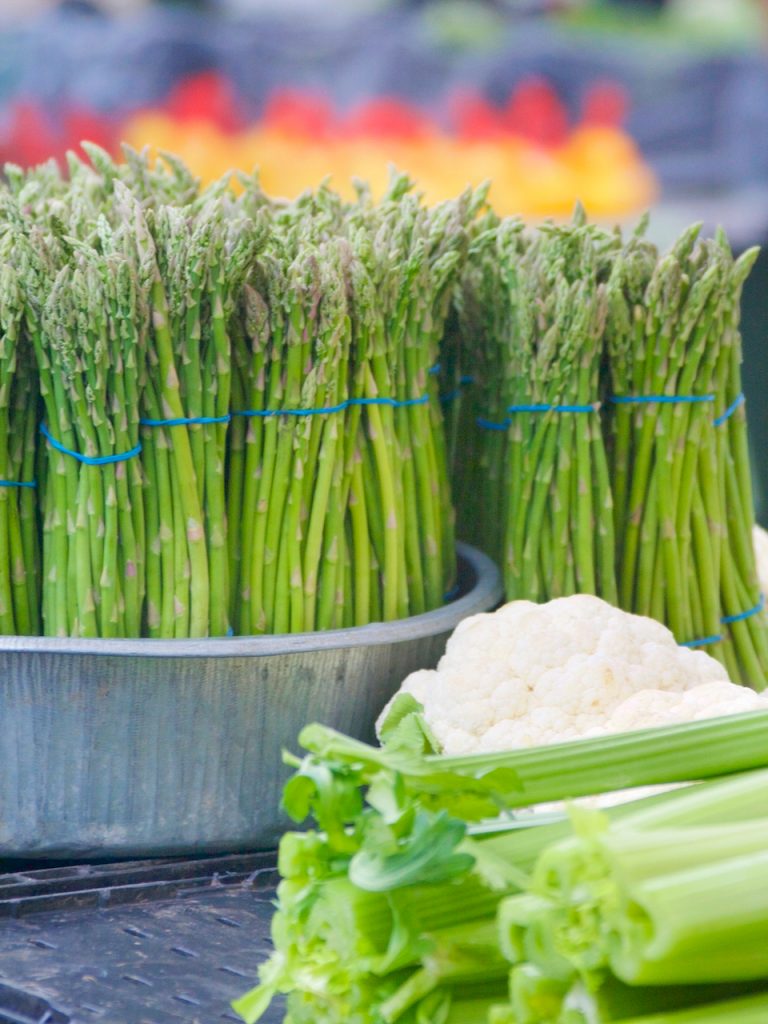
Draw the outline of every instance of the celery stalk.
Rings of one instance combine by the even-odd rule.
[[[548,848],[537,865],[532,882],[533,891],[550,902],[534,914],[528,932],[543,936],[540,951],[526,938],[526,952],[547,968],[553,951],[568,960],[576,969],[589,972],[609,967],[621,981],[635,985],[655,985],[739,981],[768,976],[768,824],[765,817],[725,829],[713,826],[634,832],[627,826],[599,834],[599,816],[577,825],[581,835]],[[500,912],[503,919],[513,914],[519,897],[512,897]]]
[[[608,738],[586,739],[525,750],[459,757],[423,756],[412,750],[374,748],[317,724],[306,727],[298,739],[311,753],[296,785],[302,800],[294,800],[290,783],[284,794],[285,809],[299,821],[309,810],[305,777],[315,760],[344,766],[344,785],[349,785],[351,771],[356,772],[361,785],[370,783],[380,774],[398,772],[410,797],[433,811],[443,807],[466,821],[481,820],[505,809],[641,786],[703,779],[768,766],[768,713],[763,711],[614,735]]]
[[[738,998],[757,993],[761,987],[760,983],[700,984],[681,986],[629,986],[609,974],[596,985],[588,986],[578,980],[563,998],[560,1024],[592,1024],[595,1020],[605,1024],[612,1022],[625,1022],[628,1015],[635,1017],[642,1015],[664,1013],[695,1007],[707,1008],[707,1004]]]
[[[408,1009],[444,984],[467,984],[478,983],[491,986],[498,993],[503,992],[509,968],[498,949],[495,921],[491,918],[474,924],[446,930],[433,935],[434,948],[424,957],[423,966],[412,973],[408,978],[379,1008],[381,1019],[387,1024],[395,1024]]]
[[[516,1024],[536,1024],[558,1020],[569,986],[569,981],[550,976],[533,964],[523,963],[514,967],[510,974],[510,998]]]
[[[444,1024],[488,1024],[489,1014],[498,1001],[492,998],[480,998],[472,1000],[464,999],[452,1000]],[[434,1018],[424,1018],[423,1024],[434,1024]],[[422,1018],[417,1020],[417,1024],[422,1024]]]
[[[768,992],[751,996],[678,1011],[657,1013],[649,1016],[626,1018],[622,1024],[764,1024],[768,1017]]]
[[[611,809],[611,818],[617,812],[626,825],[636,830],[668,826],[703,825],[728,825],[764,816],[768,807],[768,769],[762,769],[735,775],[672,791],[661,796]]]
[[[678,986],[628,986],[610,974],[591,979],[588,985],[579,979],[570,981],[552,976],[530,962],[514,965],[510,973],[509,1001],[506,1018],[500,1006],[489,1020],[505,1024],[507,1020],[517,1024],[612,1024],[627,1021],[628,1014],[645,1022],[647,1014],[671,1014],[675,1011],[693,1008],[708,1010],[711,1004],[758,994],[765,987],[761,983],[701,984]]]
[[[751,852],[745,855],[644,881],[633,893],[639,921],[626,921],[619,943],[611,952],[611,963],[617,976],[632,984],[663,984],[683,982],[739,980],[768,977],[768,854]]]

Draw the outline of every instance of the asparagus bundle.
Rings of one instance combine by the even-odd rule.
[[[487,477],[480,501],[487,507],[481,522],[492,551],[502,560],[508,597],[544,600],[577,592],[593,593],[616,601],[614,534],[610,480],[599,412],[601,395],[600,377],[607,299],[602,279],[606,245],[613,240],[585,224],[580,213],[571,226],[543,228],[532,240],[523,239],[517,222],[502,222],[478,258],[481,269],[469,272],[469,284],[484,321],[480,333],[484,338],[476,396],[487,408],[479,419],[482,468]],[[473,316],[467,315],[465,330],[471,331]]]
[[[723,249],[728,271],[728,285],[723,316],[723,350],[717,381],[715,426],[721,447],[718,469],[725,482],[721,486],[724,494],[726,531],[722,553],[720,590],[722,615],[721,632],[727,657],[736,663],[731,670],[738,677],[756,687],[765,682],[768,671],[768,617],[763,609],[764,597],[760,592],[753,541],[754,510],[745,407],[741,381],[742,346],[739,328],[741,290],[756,257],[756,250],[750,250],[734,261],[730,257],[730,250],[724,237],[716,239]]]
[[[455,568],[453,521],[447,472],[447,456],[437,382],[430,370],[435,366],[449,306],[451,289],[466,242],[466,228],[478,201],[471,192],[429,211],[408,190],[410,183],[404,177],[395,177],[383,202],[375,208],[364,193],[350,214],[351,240],[363,266],[352,278],[353,302],[361,330],[353,343],[360,368],[355,378],[356,393],[365,403],[353,461],[361,466],[362,487],[354,489],[355,504],[363,506],[373,528],[373,546],[382,576],[382,616],[386,621],[440,606],[453,585]],[[394,404],[376,404],[389,397]]]
[[[632,253],[642,243],[630,242],[626,272],[622,261],[617,262],[609,288],[623,274],[646,273],[646,280],[627,282],[637,293],[620,329],[608,334],[615,428],[614,469],[616,519],[620,553],[620,594],[623,607],[667,621],[681,642],[719,633],[719,600],[715,555],[711,552],[712,538],[719,542],[721,511],[717,484],[702,491],[699,467],[712,478],[717,472],[717,445],[708,396],[712,395],[719,344],[717,310],[723,292],[718,287],[719,265],[708,263],[704,250],[694,250],[697,227],[685,233],[666,257],[642,264]],[[706,521],[704,501],[709,497],[709,530],[694,536],[695,508],[699,509],[698,522]],[[691,580],[690,564],[696,554],[700,575]],[[697,602],[690,592],[694,588],[702,595]]]
[[[71,222],[24,226],[16,210],[18,258],[27,287],[26,326],[35,352],[45,413],[46,463],[43,497],[43,578],[42,615],[45,632],[57,636],[141,636],[144,583],[144,522],[141,473],[135,458],[139,449],[138,401],[141,385],[146,309],[146,278],[138,262],[131,225],[141,212],[125,190],[116,197],[116,213],[123,223],[114,231],[103,217],[94,222],[75,204],[58,212]],[[74,243],[66,232],[79,228],[79,239]]]
[[[172,157],[157,165],[129,149],[121,166],[90,145],[91,166],[71,157],[68,182],[52,163],[27,174],[9,167],[6,219],[25,283],[24,324],[33,339],[49,434],[39,496],[45,507],[44,628],[54,634],[196,636],[226,634],[232,618],[241,632],[321,629],[413,614],[441,604],[454,579],[454,552],[445,443],[433,367],[455,276],[479,197],[468,194],[429,212],[399,176],[378,206],[365,191],[351,206],[325,188],[288,206],[268,202],[253,179],[243,178],[244,192],[237,200],[223,182],[199,197],[196,180]],[[270,244],[258,259],[267,221]],[[143,481],[143,500],[138,502],[134,488]]]
[[[503,562],[508,597],[539,600],[579,591],[594,593],[629,610],[665,621],[682,644],[705,647],[725,664],[732,679],[762,688],[768,673],[767,622],[757,582],[751,536],[753,509],[740,374],[741,346],[738,328],[739,291],[756,255],[751,250],[735,261],[722,234],[699,242],[697,225],[686,231],[664,258],[643,237],[645,222],[628,241],[586,225],[580,210],[571,226],[545,226],[526,238],[514,222],[487,220],[478,230],[457,297],[463,364],[475,357],[474,410],[481,428],[466,447],[455,486],[467,508],[461,530]]]
[[[522,291],[519,302],[519,356],[511,362],[506,384],[511,418],[506,481],[510,497],[504,566],[508,591],[512,596],[543,600],[576,592],[597,594],[612,602],[616,597],[611,489],[599,416],[602,341],[606,312],[605,288],[599,283],[600,255],[593,232],[578,219],[571,227],[541,234],[525,255],[521,269]]]
[[[305,410],[337,408],[348,398],[349,319],[342,263],[344,248],[335,242],[319,246],[301,246],[292,260],[289,246],[272,245],[262,261],[262,280],[246,287],[244,324],[235,337],[240,369],[235,390],[234,442],[230,457],[229,509],[234,528],[231,549],[239,552],[240,589],[233,602],[238,633],[299,631],[345,624],[338,619],[337,598],[339,535],[344,528],[342,508],[338,508],[336,524],[328,504],[341,461],[346,410],[306,416]]]
[[[505,530],[507,521],[507,494],[505,488],[505,455],[507,448],[507,403],[504,368],[519,352],[515,301],[519,292],[518,265],[525,248],[521,222],[510,219],[500,221],[490,211],[475,224],[469,251],[455,296],[458,318],[458,338],[454,340],[457,351],[450,361],[460,368],[451,386],[455,389],[465,374],[472,376],[472,389],[458,397],[453,406],[460,407],[462,431],[452,458],[454,469],[453,482],[460,536],[482,547],[501,563],[503,559]],[[481,430],[477,429],[478,420],[487,425]]]
[[[621,603],[624,608],[665,620],[680,642],[705,647],[725,664],[733,680],[764,686],[768,656],[765,616],[760,611],[751,536],[753,516],[743,408],[732,406],[740,393],[740,345],[737,310],[741,284],[755,257],[751,251],[735,262],[723,237],[697,242],[697,226],[686,232],[662,260],[639,236],[631,239],[613,266],[608,286],[611,313],[607,338],[614,407],[612,461]]]
[[[36,483],[37,383],[32,354],[24,329],[24,298],[18,276],[10,262],[10,239],[6,237],[0,259],[0,632],[7,635],[32,635],[40,632],[39,593],[39,554]]]
[[[357,203],[347,206],[326,189],[272,216],[271,239],[245,289],[235,346],[234,418],[229,457],[230,558],[233,578],[232,599],[239,633],[324,629],[403,617],[441,605],[453,579],[454,558],[446,450],[433,367],[472,208],[472,195],[428,212],[408,190],[408,180],[395,177],[389,195],[378,206],[362,191]]]
[[[195,637],[225,635],[229,628],[229,569],[224,468],[231,385],[229,319],[259,237],[250,219],[231,214],[220,187],[203,196],[195,206],[158,205],[151,218],[151,230],[141,240],[147,259],[153,262],[151,292],[152,334],[149,342],[147,386],[143,396],[142,434],[148,528],[153,539],[147,561],[147,631],[150,636]]]

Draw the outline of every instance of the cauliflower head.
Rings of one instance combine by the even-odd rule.
[[[520,600],[509,603],[495,612],[476,615],[461,622],[455,630],[436,669],[419,671],[408,676],[400,688],[422,703],[426,721],[447,755],[496,751],[533,746],[768,707],[768,698],[730,682],[723,665],[705,653],[679,646],[671,632],[656,620],[624,612],[593,596],[577,595],[540,604]]]

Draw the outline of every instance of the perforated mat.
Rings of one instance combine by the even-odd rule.
[[[211,1024],[240,1020],[229,1007],[230,1001],[253,985],[257,964],[270,952],[269,929],[276,879],[272,855],[256,854],[202,860],[135,862],[125,864],[52,869],[0,875],[0,1024],[177,1024]],[[265,1024],[279,1024],[283,1010],[276,1005],[263,1019]]]

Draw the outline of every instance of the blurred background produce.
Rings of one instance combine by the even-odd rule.
[[[429,201],[457,194],[466,184],[493,178],[491,197],[500,213],[518,213],[530,220],[568,217],[577,196],[598,221],[631,223],[647,206],[654,206],[653,240],[664,248],[687,222],[703,219],[706,233],[722,223],[738,252],[763,242],[768,231],[768,5],[762,0],[402,0],[281,0],[63,0],[4,0],[0,5],[0,158],[28,167],[90,138],[117,156],[120,139],[179,152],[206,183],[234,165],[250,173],[258,164],[264,186],[273,195],[291,196],[331,174],[335,187],[350,195],[349,176],[368,177],[380,195],[390,160],[414,175]],[[761,341],[767,315],[761,297],[768,282],[768,257],[761,257],[743,292],[747,396],[759,511],[768,476],[768,363]]]

